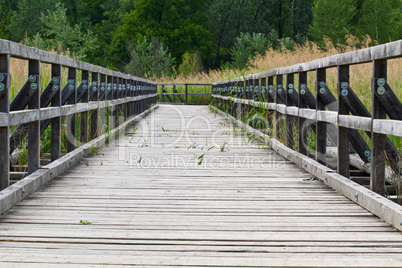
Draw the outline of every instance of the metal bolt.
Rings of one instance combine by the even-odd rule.
[[[291,89],[294,87],[292,83],[290,83],[289,85],[288,83],[288,88]]]
[[[370,155],[367,159],[368,163],[371,163],[371,157]]]
[[[304,89],[301,89],[300,92],[300,94],[304,95],[306,92]]]
[[[70,84],[74,84],[74,80],[72,79],[71,79],[67,82]]]
[[[93,91],[97,91],[97,87],[93,87]]]
[[[273,90],[271,88],[269,91],[270,94],[273,94]]]
[[[326,87],[326,82],[324,81],[320,81],[319,84],[320,87]]]
[[[377,92],[379,95],[383,95],[385,92],[385,88],[381,86],[377,88]]]
[[[289,89],[288,92],[290,94],[292,94],[293,93],[293,89]]]
[[[303,91],[304,90],[306,89],[306,84],[301,84],[300,87]]]
[[[274,90],[274,86],[272,85],[270,85],[269,88],[270,90]]]
[[[368,150],[367,149],[364,153],[365,156],[368,157],[371,155],[371,152]]]
[[[86,85],[84,85],[81,87],[85,90],[87,90],[88,86]]]
[[[57,84],[53,85],[52,89],[55,91],[58,91],[59,90],[59,86],[60,85]]]
[[[0,92],[4,91],[5,87],[6,86],[2,83],[0,83]]]
[[[30,86],[31,89],[36,90],[38,87],[39,86],[35,83],[31,83]]]
[[[381,87],[383,87],[386,83],[385,79],[383,78],[381,78],[377,80],[377,85]]]
[[[327,146],[331,146],[331,141],[328,141],[326,142]]]
[[[74,85],[72,84],[70,84],[69,87],[70,90],[74,90]]]
[[[347,96],[348,94],[348,90],[347,89],[343,89],[341,92],[342,97],[343,96]]]
[[[60,80],[58,77],[54,77],[53,79],[52,77],[52,83],[55,84],[59,84]]]
[[[107,85],[105,84],[107,83],[103,82],[102,81],[101,86],[105,87]]]
[[[37,81],[37,77],[34,75],[30,75],[29,78],[28,78],[31,83],[33,83]]]
[[[341,88],[344,89],[348,88],[348,83],[346,82],[342,82],[341,84]]]
[[[100,90],[103,91],[105,90],[105,87],[101,87]]]
[[[0,82],[3,82],[5,78],[4,74],[0,73]]]
[[[278,93],[281,93],[282,91],[282,89],[280,88],[278,88]]]
[[[326,89],[327,88],[321,87],[319,90],[320,93],[323,94],[325,93]]]
[[[88,81],[86,80],[82,80],[82,82],[80,82],[84,85],[88,85],[87,84]]]
[[[282,88],[282,85],[280,84],[276,86],[279,88]]]

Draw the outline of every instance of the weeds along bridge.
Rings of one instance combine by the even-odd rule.
[[[2,190],[0,194],[0,267],[127,266],[162,267],[402,267],[402,210],[395,200],[400,191],[400,142],[402,135],[402,108],[399,88],[392,88],[387,80],[387,62],[402,55],[401,41],[254,75],[213,84],[207,96],[194,96],[194,85],[163,85],[158,95],[156,83],[0,39],[0,183]],[[353,91],[353,74],[348,66],[368,64],[372,66],[372,108],[366,106]],[[16,58],[27,66],[26,82],[14,97],[11,81],[17,76],[9,66]],[[160,102],[177,100],[189,104],[196,97],[205,98],[211,105],[173,105]],[[337,78],[333,85],[328,74],[335,67]],[[166,92],[170,86],[174,87],[173,93]]]

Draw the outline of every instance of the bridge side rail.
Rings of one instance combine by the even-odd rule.
[[[387,135],[402,137],[402,105],[394,91],[399,89],[392,89],[387,82],[387,60],[402,57],[402,40],[399,41],[316,60],[306,63],[270,70],[266,72],[220,82],[213,84],[212,97],[218,108],[239,119],[245,116],[239,106],[243,105],[246,114],[251,109],[266,109],[268,114],[267,119],[271,134],[289,148],[293,150],[295,139],[298,143],[298,152],[304,155],[308,155],[306,126],[312,127],[316,134],[315,154],[313,156],[317,162],[328,166],[326,156],[327,146],[335,146],[337,150],[337,158],[336,173],[350,179],[350,153],[356,151],[366,166],[370,166],[370,189],[383,196],[385,195],[385,169],[387,161],[395,174],[400,177],[402,171],[401,158],[395,145],[388,139]],[[366,108],[350,86],[350,65],[372,62],[373,69],[371,85],[372,97],[372,114]],[[337,67],[337,95],[333,95],[327,85],[327,69]],[[307,72],[314,72],[315,96],[309,89],[307,85]],[[358,130],[364,131],[371,140],[371,147],[367,144]],[[296,75],[298,79],[298,85],[294,85]],[[280,124],[284,124],[284,131],[281,130]]]
[[[127,120],[143,112],[156,102],[156,96],[157,84],[151,81],[114,71],[87,63],[12,42],[0,39],[0,190],[4,189],[10,185],[10,157],[25,139],[28,145],[28,162],[27,173],[31,174],[40,168],[41,136],[49,125],[51,129],[50,153],[51,161],[55,161],[61,157],[62,119],[66,119],[67,137],[66,152],[71,152],[82,144],[94,139],[106,132],[112,131]],[[11,78],[10,62],[12,58],[16,58],[28,61],[28,76],[26,82],[14,99],[10,100],[11,88]],[[50,83],[45,87],[41,85],[41,73],[47,71],[40,65],[43,63],[51,65]],[[76,129],[76,121],[79,114],[81,119],[80,129]],[[67,70],[68,81],[63,81],[63,68]],[[16,129],[10,134],[11,128]]]
[[[168,102],[172,103],[181,103],[186,105],[189,104],[189,96],[211,96],[211,92],[205,93],[189,93],[188,90],[189,86],[196,87],[194,86],[207,87],[211,88],[213,84],[197,83],[161,83],[157,85],[162,87],[161,88],[161,92],[157,94],[161,96],[162,103],[166,103],[166,98]],[[177,88],[175,88],[179,86],[184,86],[184,93],[182,93],[178,92]],[[172,93],[168,93],[167,89],[170,85],[172,88]],[[176,98],[179,100],[176,102]],[[184,99],[181,97],[184,96]]]

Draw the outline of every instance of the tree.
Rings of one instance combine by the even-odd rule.
[[[353,26],[350,23],[354,16],[356,11],[355,0],[339,0],[335,1],[331,0],[315,0],[312,12],[313,12],[313,20],[312,24],[309,29],[309,33],[311,37],[317,41],[320,45],[324,45],[322,41],[324,36],[329,36],[334,44],[343,43],[346,32],[345,29],[349,29]]]
[[[34,1],[28,0],[19,0],[18,2],[17,9],[12,12],[10,23],[8,29],[11,35],[11,40],[16,42],[20,42],[25,36],[30,37],[36,34],[40,29],[42,23],[40,19],[42,15],[45,11],[54,10],[57,0],[38,0]]]
[[[395,41],[402,38],[402,34],[401,29],[402,29],[401,12],[401,0],[366,0],[363,4],[360,18],[358,24],[358,31],[360,35],[369,35],[380,43],[385,43],[391,40]]]
[[[206,62],[211,58],[213,48],[212,37],[208,28],[208,24],[206,16],[204,12],[206,5],[206,0],[193,1],[179,0],[139,0],[135,2],[135,9],[125,16],[121,25],[114,34],[111,50],[112,57],[121,61],[116,64],[122,64],[127,61],[127,54],[126,45],[127,41],[131,41],[135,43],[144,39],[154,37],[160,40],[171,49],[172,55],[176,58],[181,58],[185,51],[196,52],[200,54],[202,60]]]
[[[173,73],[173,66],[175,60],[169,52],[159,40],[152,38],[150,42],[145,37],[142,41],[138,40],[136,44],[128,43],[128,49],[130,53],[130,62],[125,66],[124,70],[129,73],[135,76],[141,77],[152,78],[159,78],[165,76],[171,76]]]
[[[190,53],[187,51],[183,54],[182,58],[182,62],[179,66],[178,68],[178,72],[185,77],[192,74],[193,75],[198,73],[202,71],[202,65],[200,57],[197,53]]]
[[[85,59],[88,53],[97,47],[97,37],[89,30],[85,32],[82,30],[80,25],[75,25],[72,27],[67,20],[66,9],[62,4],[56,4],[55,10],[44,13],[40,19],[42,26],[40,31],[33,38],[28,38],[27,43],[28,45],[35,46],[41,49],[47,50],[56,49],[60,47],[66,51],[70,51],[76,57],[82,60]]]
[[[11,38],[11,34],[9,31],[8,26],[11,22],[12,11],[16,9],[17,7],[17,1],[15,0],[0,0],[0,39],[9,39]]]

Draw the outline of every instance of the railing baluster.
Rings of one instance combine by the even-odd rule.
[[[0,54],[0,113],[4,113],[8,118],[10,109],[10,90],[11,86],[10,63],[10,55],[4,54]],[[0,190],[2,190],[9,186],[10,159],[9,154],[10,150],[9,135],[9,121],[8,123],[0,127]]]
[[[68,153],[72,151],[76,148],[76,114],[74,113],[67,116],[67,151]],[[67,102],[67,104],[74,105],[76,104],[77,98],[77,89],[76,91],[77,83],[77,69],[75,68],[69,68],[68,71],[68,82],[69,90],[73,91]]]
[[[338,155],[337,172],[346,178],[350,178],[349,171],[349,129],[344,127],[338,126]],[[338,82],[337,86],[338,96],[338,115],[349,115],[349,109],[347,105],[342,98],[341,95],[349,84],[349,65],[338,65]],[[339,123],[339,117],[338,120]]]
[[[385,157],[386,139],[386,135],[372,132],[371,137],[371,167],[370,186],[371,190],[381,195],[385,195]],[[372,119],[386,119],[386,110],[377,96],[376,93],[381,83],[378,79],[384,79],[386,82],[387,76],[387,60],[374,60],[373,63],[372,95],[372,107],[373,111],[372,115]]]
[[[326,159],[327,135],[327,123],[317,120],[316,125],[316,161],[324,165],[326,165],[327,160]],[[320,92],[327,91],[326,82],[326,68],[320,68],[316,70],[316,108],[317,112],[326,110],[326,103],[322,100]]]
[[[39,110],[39,120],[36,120],[29,123],[28,128],[28,175],[34,172],[40,168],[40,106],[40,92],[41,82],[40,65],[40,61],[34,60],[29,60],[28,65],[28,73],[29,77],[36,77],[36,81],[31,84],[31,88],[35,92],[28,102],[28,109],[33,110]],[[34,88],[36,83],[36,91]]]
[[[307,120],[299,115],[298,120],[298,140],[299,146],[298,151],[302,154],[307,155],[307,129],[308,131],[307,124]],[[298,105],[299,109],[309,108],[308,107],[308,106],[304,99],[301,95],[302,95],[301,91],[304,90],[304,93],[307,87],[307,72],[299,72],[299,88]]]
[[[293,138],[294,134],[293,133],[294,121],[295,121],[293,116],[291,115],[286,114],[286,143],[288,147],[293,149],[294,144],[293,143]],[[286,105],[287,107],[292,106],[294,106],[293,102],[290,97],[290,94],[293,94],[294,80],[294,74],[287,74],[286,77]]]
[[[51,119],[51,161],[55,161],[56,159],[60,158],[61,154],[61,115],[58,116]],[[51,107],[61,107],[61,102],[62,72],[62,66],[57,64],[52,64],[52,69],[53,89],[56,93],[51,102]]]
[[[88,120],[89,116],[88,111],[86,111],[81,113],[81,118],[80,137],[80,143],[84,143],[88,142]],[[89,101],[89,96],[88,92],[89,84],[89,72],[84,70],[82,71],[82,85],[84,93],[84,94],[81,100],[82,103],[88,103]],[[83,81],[85,81],[87,82],[83,82]]]

